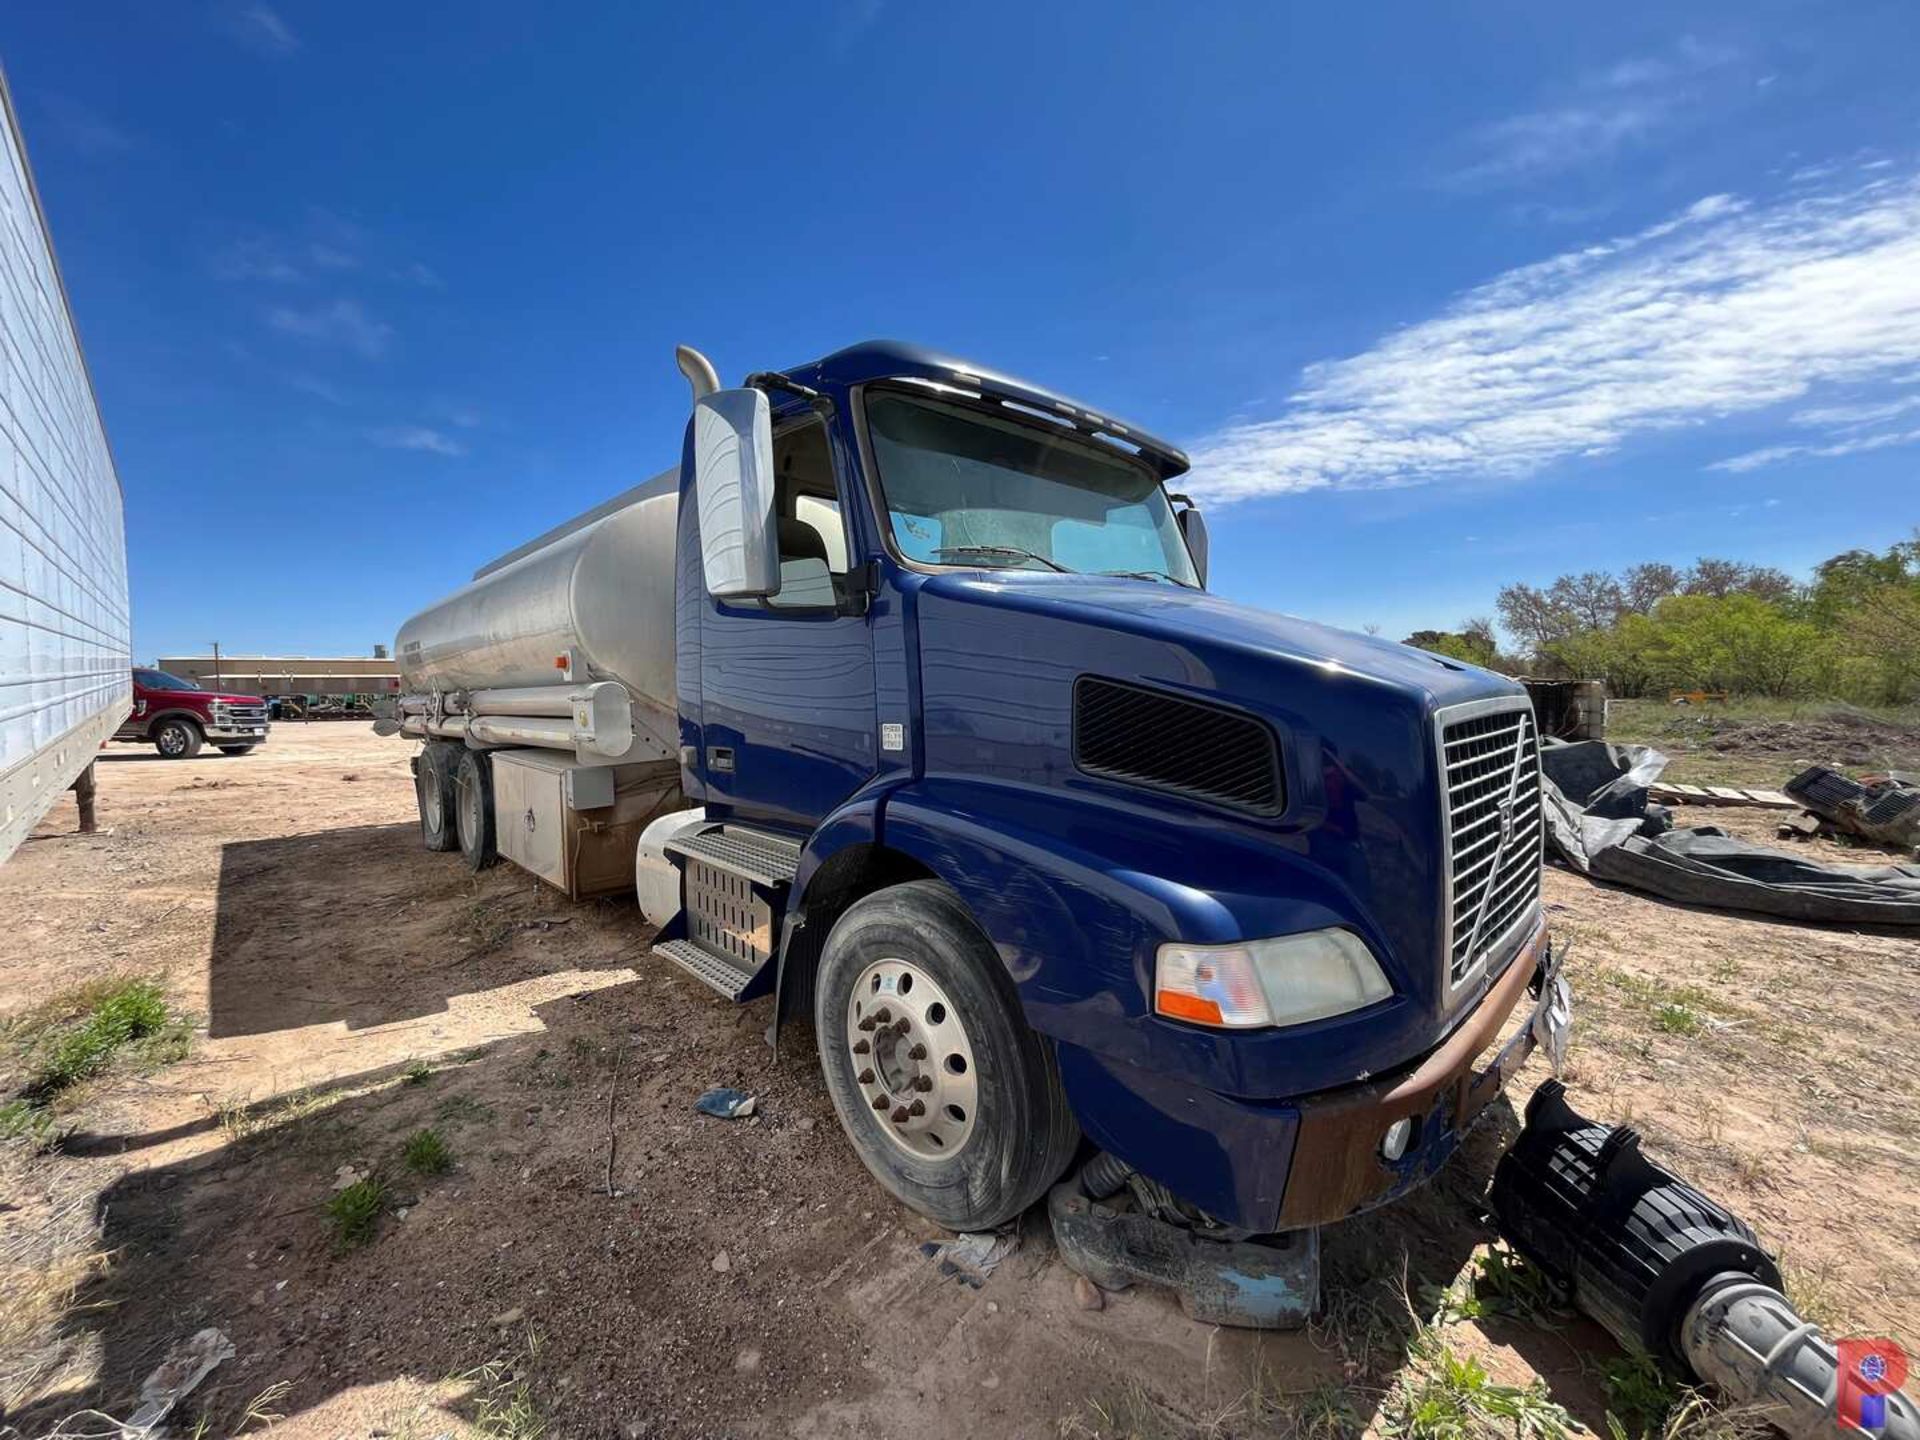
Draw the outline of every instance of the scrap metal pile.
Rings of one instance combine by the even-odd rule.
[[[1790,853],[1741,840],[1714,826],[1676,827],[1671,809],[1649,802],[1648,791],[1669,761],[1652,747],[1547,740],[1542,747],[1542,763],[1549,841],[1556,856],[1580,873],[1676,901],[1822,923],[1920,926],[1920,863],[1862,867],[1825,865]],[[1858,785],[1831,771],[1814,769],[1790,782],[1786,792],[1801,803],[1920,826],[1920,792],[1895,780],[1883,788]]]

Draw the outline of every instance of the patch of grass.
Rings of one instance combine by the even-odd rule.
[[[1300,1392],[1264,1396],[1259,1434],[1284,1437],[1288,1440],[1348,1440],[1365,1434],[1366,1420],[1353,1404],[1349,1386],[1327,1380]]]
[[[404,1083],[412,1085],[424,1084],[431,1076],[432,1070],[425,1060],[414,1059],[405,1067],[402,1077]]]
[[[52,1149],[58,1140],[58,1123],[46,1108],[23,1099],[17,1099],[0,1105],[0,1142],[23,1139],[36,1151]]]
[[[453,1162],[452,1154],[443,1137],[433,1128],[423,1128],[409,1136],[403,1146],[403,1160],[409,1170],[422,1175],[440,1175],[451,1169]]]
[[[367,1176],[336,1192],[326,1201],[325,1212],[338,1247],[344,1250],[363,1245],[373,1238],[386,1205],[387,1191],[385,1184],[378,1176]]]
[[[133,1047],[141,1060],[157,1065],[183,1056],[189,1034],[184,1021],[170,1012],[160,986],[151,980],[122,980],[103,987],[89,987],[87,1007],[76,1016],[35,1026],[31,1020],[23,1024],[34,1073],[24,1095],[41,1102],[107,1068],[118,1052]]]
[[[1151,1395],[1143,1384],[1136,1380],[1127,1383],[1111,1394],[1089,1398],[1061,1421],[1058,1432],[1064,1440],[1180,1440],[1194,1433],[1193,1429]]]
[[[480,1434],[492,1440],[539,1440],[548,1433],[549,1425],[539,1412],[524,1372],[537,1362],[542,1344],[540,1334],[529,1330],[526,1340],[527,1359],[519,1374],[504,1361],[491,1361],[460,1378],[475,1387],[473,1425]]]
[[[1429,1328],[1418,1337],[1407,1373],[1389,1396],[1382,1418],[1382,1433],[1408,1440],[1481,1440],[1500,1435],[1510,1440],[1569,1440],[1572,1422],[1566,1410],[1551,1399],[1541,1380],[1523,1387],[1494,1382],[1477,1359],[1457,1354]]]
[[[1700,1016],[1686,1005],[1675,1002],[1663,1002],[1655,1008],[1653,1017],[1656,1027],[1668,1034],[1684,1036],[1697,1035],[1704,1026]]]
[[[1601,1377],[1607,1400],[1608,1429],[1627,1440],[1663,1435],[1671,1414],[1684,1399],[1685,1393],[1656,1363],[1644,1355],[1622,1354],[1612,1358],[1603,1366]]]
[[[1464,1320],[1477,1321],[1495,1317],[1527,1321],[1543,1329],[1556,1329],[1565,1307],[1548,1278],[1503,1243],[1495,1243],[1474,1257],[1466,1271],[1453,1285],[1428,1291],[1438,1325]]]

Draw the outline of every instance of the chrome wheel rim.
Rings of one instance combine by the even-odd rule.
[[[968,1034],[947,994],[925,971],[905,960],[886,958],[868,965],[856,980],[846,1011],[845,1038],[857,1090],[892,1143],[919,1159],[939,1160],[958,1154],[974,1131],[978,1092],[975,1058]]]
[[[185,732],[178,725],[171,725],[162,730],[159,744],[163,753],[169,756],[177,756],[185,752],[186,746]]]
[[[422,808],[429,830],[438,833],[444,829],[445,814],[444,809],[444,792],[436,774],[429,773],[422,776]]]

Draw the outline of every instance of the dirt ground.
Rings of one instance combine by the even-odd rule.
[[[1306,1431],[1298,1405],[1338,1394],[1339,1430],[1368,1428],[1409,1359],[1404,1333],[1355,1319],[1384,1296],[1439,1324],[1439,1295],[1492,1237],[1476,1206],[1514,1119],[1504,1106],[1434,1187],[1327,1236],[1329,1316],[1303,1334],[1264,1337],[1192,1324],[1165,1293],[1137,1288],[1087,1310],[1034,1216],[1019,1250],[978,1290],[943,1277],[919,1247],[944,1237],[871,1182],[837,1129],[804,1028],[766,1046],[767,1003],[734,1009],[648,953],[649,929],[630,901],[573,905],[506,865],[478,874],[419,847],[405,745],[353,724],[282,725],[255,755],[163,763],[150,750],[115,746],[99,763],[101,835],[77,837],[69,799],[0,873],[0,1016],[100,975],[157,974],[200,1029],[190,1057],[147,1074],[116,1070],[66,1103],[67,1141],[51,1155],[0,1145],[0,1283],[65,1271],[77,1287],[38,1342],[0,1360],[0,1415],[30,1436],[88,1404],[124,1415],[168,1345],[211,1324],[237,1349],[191,1399],[216,1435],[273,1427],[286,1436],[609,1436],[1118,1436]],[[1832,1325],[1920,1340],[1920,1198],[1912,1172],[1920,1115],[1912,1042],[1920,1004],[1920,941],[1689,910],[1549,872],[1550,921],[1573,945],[1577,1035],[1567,1077],[1582,1111],[1643,1129],[1651,1150],[1744,1216],[1786,1260],[1798,1297]],[[1506,1381],[1542,1377],[1577,1425],[1603,1434],[1610,1340],[1584,1321],[1458,1321],[1446,1334]],[[321,1212],[345,1166],[389,1180],[387,1211],[371,1244],[338,1249]],[[448,1141],[453,1169],[419,1179],[398,1161],[406,1136],[430,1125]],[[693,1099],[720,1083],[759,1097],[751,1120],[696,1115]],[[1710,820],[1764,838],[1770,818],[1718,810]],[[1516,1086],[1515,1107],[1546,1071],[1537,1060]],[[1871,858],[1814,843],[1841,863]]]

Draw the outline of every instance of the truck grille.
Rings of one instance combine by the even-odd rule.
[[[265,704],[234,704],[222,702],[214,704],[213,711],[216,721],[232,725],[263,724],[267,718],[267,708]]]
[[[1537,728],[1529,702],[1519,699],[1456,707],[1437,716],[1448,842],[1448,984],[1459,986],[1534,916],[1539,904],[1543,830]]]

